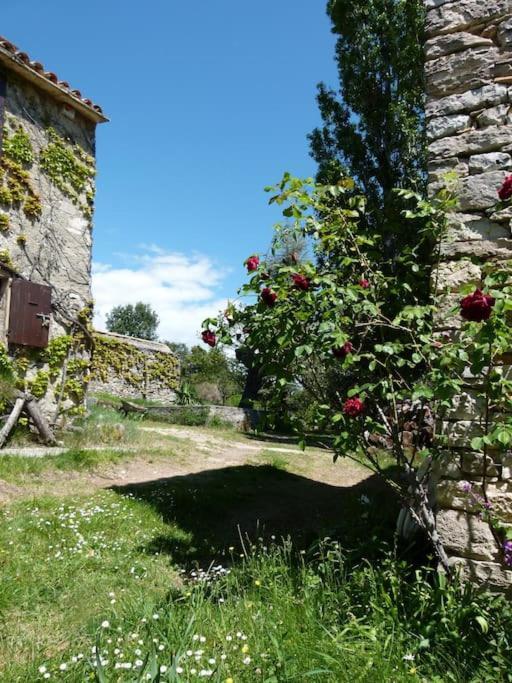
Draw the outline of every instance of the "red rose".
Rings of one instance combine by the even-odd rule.
[[[343,413],[353,418],[357,417],[363,413],[365,408],[364,403],[358,398],[356,397],[354,398],[347,399],[343,405]]]
[[[301,290],[308,290],[310,286],[310,280],[306,276],[296,273],[292,275],[292,279],[295,287]]]
[[[267,287],[261,291],[261,298],[264,303],[269,306],[273,306],[274,305],[277,298],[277,294],[269,288]]]
[[[512,175],[510,175],[505,178],[501,188],[498,191],[498,195],[501,200],[504,201],[512,197]]]
[[[246,260],[245,264],[249,272],[253,272],[254,271],[258,268],[260,261],[259,257],[255,255],[253,255]]]
[[[205,344],[207,344],[213,348],[216,344],[216,334],[209,330],[204,330],[202,333],[202,339]]]
[[[347,341],[340,347],[335,347],[331,350],[333,354],[336,358],[343,359],[348,355],[352,353],[354,348],[351,342]]]
[[[460,303],[461,308],[460,313],[463,318],[469,321],[477,322],[481,322],[489,319],[493,307],[495,303],[495,299],[489,295],[483,294],[480,289],[476,289],[475,292],[462,299]]]
[[[370,286],[370,282],[366,279],[363,278],[359,280],[359,286],[364,289],[368,289]]]

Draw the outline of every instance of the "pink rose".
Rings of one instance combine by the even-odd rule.
[[[273,306],[274,305],[277,298],[277,294],[269,288],[267,287],[261,291],[261,298],[264,303],[269,306]]]
[[[363,413],[365,408],[364,403],[357,397],[353,398],[347,399],[343,405],[343,410],[344,414],[350,417],[355,418]]]
[[[215,333],[209,330],[203,330],[202,335],[202,341],[213,348],[216,344],[216,337]]]
[[[505,178],[501,188],[498,191],[498,195],[501,200],[504,201],[508,199],[512,196],[512,175],[510,175]]]
[[[259,257],[255,255],[253,255],[246,260],[245,264],[249,272],[252,272],[258,269],[260,261]]]
[[[358,283],[360,287],[364,289],[368,289],[370,287],[370,283],[367,279],[363,278],[361,278]]]
[[[295,288],[306,291],[310,288],[310,280],[306,276],[296,273],[292,275],[293,284]]]
[[[469,321],[476,322],[481,322],[489,319],[493,307],[495,303],[495,299],[489,295],[483,294],[480,289],[476,289],[475,292],[467,296],[461,300],[460,305],[461,308],[460,313],[463,318]]]
[[[332,350],[333,355],[337,358],[342,359],[347,358],[345,357],[353,352],[354,348],[351,342],[347,341],[340,347],[334,347]]]

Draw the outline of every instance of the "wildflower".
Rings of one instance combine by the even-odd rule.
[[[176,673],[179,674],[183,673],[184,670],[183,669],[181,666],[177,666],[176,669]]]
[[[234,682],[233,678],[229,677],[225,680],[225,683],[234,683]]]
[[[47,671],[46,666],[43,665],[38,668],[39,673],[43,674]]]
[[[471,482],[467,481],[461,481],[460,483],[460,487],[463,492],[467,493],[471,492],[472,488],[472,486]]]
[[[261,581],[259,580],[255,580],[254,584],[258,587],[261,586]]]
[[[243,654],[247,654],[249,650],[249,648],[247,644],[245,644],[242,648],[242,652]]]
[[[512,540],[506,540],[503,544],[504,559],[504,563],[509,567],[512,567]]]
[[[357,417],[363,413],[365,408],[364,403],[357,397],[347,399],[343,405],[343,412],[348,416],[353,418]]]
[[[258,268],[260,261],[259,257],[256,255],[252,255],[254,256],[249,257],[245,262],[246,267],[249,272],[253,272],[254,271]]]
[[[168,669],[169,668],[165,665],[161,665],[159,669],[160,673],[166,673]]]
[[[489,295],[484,295],[480,289],[476,289],[473,293],[463,298],[460,303],[461,308],[460,313],[463,318],[469,321],[476,322],[481,322],[489,319],[493,307],[495,303],[495,299]]]
[[[68,670],[67,669],[67,664],[65,663],[61,663],[59,666],[59,670],[64,671]]]
[[[152,620],[157,620],[159,619],[159,615],[155,613],[152,618],[154,619]]]
[[[245,665],[249,665],[251,662],[251,658],[248,656],[243,659],[243,664]]]
[[[415,657],[413,654],[407,654],[403,656],[403,660],[406,661],[414,661]]]
[[[105,620],[101,623],[101,627],[105,629],[106,629],[110,627],[110,624],[108,620]]]

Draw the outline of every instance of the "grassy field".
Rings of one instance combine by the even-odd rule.
[[[82,435],[74,450],[54,458],[31,459],[12,457],[0,459],[0,479],[16,482],[17,494],[0,510],[0,681],[31,683],[47,680],[117,682],[210,680],[219,683],[309,681],[336,683],[343,681],[511,681],[512,610],[501,600],[438,582],[430,570],[414,571],[393,555],[393,525],[397,504],[373,477],[346,486],[329,483],[333,465],[320,454],[274,451],[267,441],[230,466],[201,470],[196,463],[208,447],[208,430],[199,431],[201,449],[186,440],[141,432],[136,425],[128,440],[137,446],[135,454],[110,447],[94,452],[82,450],[88,437]],[[139,481],[119,481],[104,488],[96,481],[107,471],[128,472],[133,458],[138,458],[137,472],[180,463],[177,476],[145,476]],[[210,441],[223,455],[222,441],[231,437],[213,430]],[[143,452],[156,438],[156,451]],[[244,437],[232,436],[234,446]],[[126,442],[126,429],[118,446]]]

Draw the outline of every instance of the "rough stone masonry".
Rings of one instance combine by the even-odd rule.
[[[460,298],[458,291],[463,283],[480,284],[482,263],[491,260],[498,262],[512,259],[512,209],[492,211],[497,201],[497,191],[507,174],[512,173],[512,0],[425,0],[427,12],[425,61],[427,96],[426,113],[429,144],[429,188],[432,193],[441,186],[443,174],[454,170],[459,178],[458,192],[459,208],[449,216],[449,235],[442,247],[439,288],[443,306],[438,326],[448,331],[456,329],[459,317],[450,315],[449,311]],[[489,527],[470,507],[468,496],[461,491],[460,480],[467,480],[479,484],[484,474],[484,455],[471,450],[470,442],[484,416],[472,392],[469,376],[467,392],[460,396],[449,419],[443,425],[443,431],[448,436],[453,455],[441,470],[436,492],[438,525],[441,536],[453,564],[460,565],[465,575],[492,588],[504,589],[512,587],[512,573],[502,565],[498,546]],[[512,524],[512,454],[488,461],[486,472],[488,498],[503,521]],[[512,367],[504,366],[503,371],[511,374]]]

